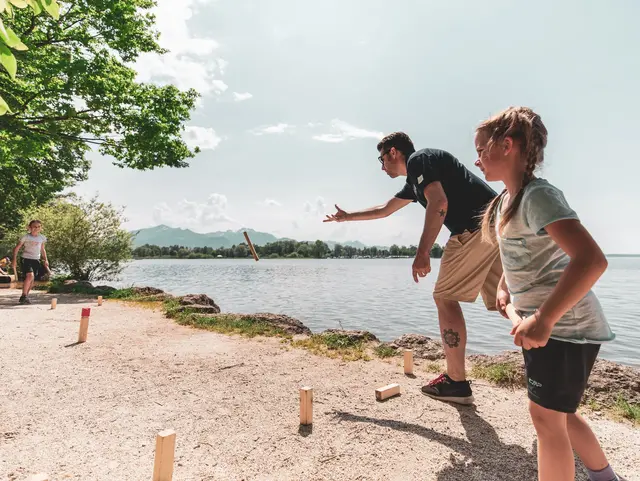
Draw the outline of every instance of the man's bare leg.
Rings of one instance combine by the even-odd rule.
[[[444,351],[446,357],[447,373],[450,378],[455,381],[462,381],[466,380],[465,364],[465,353],[467,338],[466,325],[462,310],[459,302],[438,298],[434,299],[438,310],[438,316],[440,331],[442,338]]]
[[[464,319],[459,302],[435,298],[438,310],[440,327],[447,364],[447,372],[438,377],[422,387],[422,392],[426,395],[435,399],[467,405],[473,403],[473,397],[470,383],[466,381],[465,366],[466,328]]]

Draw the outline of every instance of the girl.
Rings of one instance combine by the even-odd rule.
[[[523,319],[511,329],[515,344],[522,347],[527,378],[530,414],[537,433],[539,481],[571,481],[575,476],[573,448],[587,467],[590,481],[618,481],[595,436],[583,418],[576,413],[601,344],[614,338],[598,300],[591,289],[608,265],[605,256],[568,204],[561,191],[545,180],[534,177],[534,171],[542,162],[547,139],[547,131],[539,115],[524,107],[512,107],[482,123],[477,129],[475,141],[478,159],[475,163],[482,171],[488,181],[503,181],[506,189],[488,205],[483,217],[483,237],[492,243],[497,238],[504,272],[498,288],[497,309],[506,317],[506,307],[511,302]]]
[[[21,247],[24,246],[21,262],[21,269],[24,276],[23,290],[19,302],[21,304],[30,304],[30,300],[28,299],[28,295],[33,284],[35,276],[40,269],[40,259],[42,255],[44,267],[48,271],[49,265],[45,248],[46,237],[40,233],[43,224],[38,220],[32,220],[29,224],[29,233],[22,237],[14,249],[13,254],[13,270],[17,274],[17,255]]]

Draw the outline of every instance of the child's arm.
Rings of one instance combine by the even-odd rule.
[[[24,239],[20,239],[20,240],[16,246],[13,251],[13,259],[12,264],[13,270],[17,281],[17,255],[20,249],[24,243]]]
[[[47,254],[45,248],[45,243],[42,243],[41,248],[41,253],[46,270],[49,271],[49,263],[47,258]]]
[[[607,268],[608,264],[607,259],[598,245],[586,229],[579,221],[572,219],[566,219],[549,224],[545,229],[550,236],[571,259],[555,287],[549,296],[539,309],[539,315],[540,321],[551,326],[555,325],[562,316],[587,294]]]
[[[514,343],[526,349],[542,347],[547,344],[553,328],[562,316],[587,294],[607,267],[608,263],[602,251],[589,233],[577,219],[565,219],[548,224],[545,228],[548,234],[569,257],[570,261],[553,290],[534,315],[527,318],[511,331],[514,336]]]

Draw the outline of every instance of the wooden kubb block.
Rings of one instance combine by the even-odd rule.
[[[300,390],[300,425],[311,425],[313,416],[313,389],[310,387],[302,387]]]
[[[153,481],[172,481],[174,466],[175,446],[176,434],[174,430],[166,430],[157,434],[153,476]]]
[[[405,350],[404,353],[404,373],[408,375],[409,375],[413,374],[414,362],[413,355],[413,351],[411,350]]]
[[[400,394],[400,384],[390,384],[389,385],[379,388],[375,390],[376,400],[381,401]]]
[[[90,308],[83,308],[81,312],[81,317],[80,326],[79,330],[78,343],[82,343],[86,342],[87,338],[90,312]]]

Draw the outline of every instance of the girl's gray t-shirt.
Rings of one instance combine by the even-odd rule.
[[[37,237],[30,234],[26,234],[21,238],[21,242],[23,242],[24,248],[23,252],[22,257],[26,259],[40,260],[42,243],[43,245],[47,240],[45,236],[39,233]]]
[[[501,236],[497,231],[501,218],[502,201],[499,206],[496,218],[496,229],[506,284],[511,295],[513,306],[525,316],[531,315],[547,298],[557,283],[570,260],[569,256],[555,243],[545,230],[546,226],[556,221],[568,219],[579,219],[576,213],[568,204],[561,190],[552,185],[544,179],[534,179],[525,188],[521,203],[515,215],[505,227]],[[615,335],[610,328],[598,299],[590,290],[582,299],[559,320],[552,330],[551,338],[578,343],[600,343],[613,340]]]

